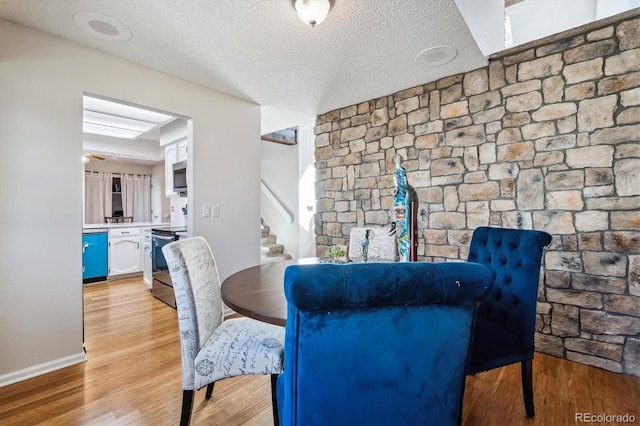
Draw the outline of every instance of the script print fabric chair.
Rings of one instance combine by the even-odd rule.
[[[285,294],[288,303],[285,345],[285,371],[278,378],[278,401],[282,425],[386,425],[455,425],[461,422],[465,375],[476,301],[486,293],[491,277],[490,271],[481,265],[463,262],[439,263],[381,263],[294,265],[285,270]]]
[[[284,328],[247,318],[236,318],[223,321],[223,311],[217,267],[208,243],[201,237],[192,237],[167,244],[162,249],[165,256],[173,284],[177,308],[181,345],[183,400],[180,425],[188,425],[190,421],[195,391],[207,386],[206,398],[210,400],[215,382],[222,379],[241,375],[256,374],[272,375],[272,395],[274,407],[274,423],[278,425],[275,386],[278,373],[282,372],[283,362]]]
[[[474,231],[469,250],[468,261],[483,264],[493,272],[492,286],[488,295],[479,305],[473,335],[473,341],[468,368],[468,375],[520,362],[521,366],[522,388],[526,414],[534,418],[533,379],[534,336],[535,332],[537,295],[543,249],[550,243],[552,238],[548,233],[540,231],[511,229],[488,227],[479,227]]]
[[[375,262],[378,260],[398,261],[399,257],[397,251],[397,241],[395,233],[390,234],[388,229],[383,227],[355,227],[350,230],[349,247],[348,245],[349,257],[354,258],[363,258],[363,241],[368,240],[366,241],[367,249],[367,257],[368,261]]]

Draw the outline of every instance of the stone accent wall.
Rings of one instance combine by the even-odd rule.
[[[466,259],[472,231],[482,225],[544,230],[554,236],[546,251],[539,293],[536,350],[616,372],[640,376],[640,12],[637,10],[493,56],[486,68],[452,76],[318,116],[316,122],[316,229],[317,255],[323,255],[331,244],[348,244],[349,231],[353,226],[388,225],[394,189],[392,157],[399,154],[418,197],[419,259],[431,261]]]

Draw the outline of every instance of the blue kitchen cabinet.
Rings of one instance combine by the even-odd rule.
[[[107,232],[101,232],[97,233],[83,233],[83,283],[88,283],[106,280],[108,269],[108,245]]]

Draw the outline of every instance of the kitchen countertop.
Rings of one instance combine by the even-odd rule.
[[[170,226],[170,223],[162,222],[158,223],[146,222],[133,222],[129,223],[109,223],[87,224],[83,225],[83,232],[96,232],[96,230],[105,230],[117,228],[146,228],[159,227]]]

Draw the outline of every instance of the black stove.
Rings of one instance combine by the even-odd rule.
[[[164,226],[166,227],[161,227],[153,228],[151,229],[152,233],[152,234],[169,236],[174,235],[177,233],[186,233],[187,231],[187,227],[185,226]]]
[[[187,228],[183,226],[179,227],[160,227],[151,229],[152,239],[152,248],[151,252],[152,262],[152,295],[172,307],[176,309],[175,297],[171,278],[166,261],[162,252],[162,247],[169,243],[186,237]]]

